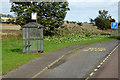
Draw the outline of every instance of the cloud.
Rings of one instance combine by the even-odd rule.
[[[0,0],[0,3],[8,3],[10,1],[8,0]]]
[[[10,2],[9,4],[9,0],[0,0],[0,13],[5,14],[9,14],[13,15],[13,12],[10,12],[11,4]]]
[[[118,11],[117,13],[118,9],[118,4],[117,0],[108,0],[110,1],[104,0],[99,1],[97,0],[88,0],[90,1],[86,0],[88,1],[84,0],[77,0],[73,1],[75,0],[71,1],[69,0],[69,4],[70,10],[65,19],[65,20],[69,20],[73,21],[71,20],[76,21],[89,21],[89,18],[94,18],[98,16],[98,11],[100,10],[104,10],[102,9],[108,10],[110,15],[117,20],[119,19],[117,19],[118,17]]]
[[[108,2],[104,0],[98,2],[98,0],[94,1],[88,1],[84,0],[84,1],[79,0],[81,1],[76,0],[76,1],[73,0],[73,2],[71,1],[69,1],[69,6],[76,7],[74,8],[85,7],[101,7],[112,6],[114,4],[119,5],[117,3],[119,2],[111,0]],[[77,3],[77,1],[78,1],[78,2]],[[104,6],[104,4],[105,4],[105,5]]]
[[[108,0],[110,1],[106,0],[68,0],[68,2],[118,2],[120,0]]]

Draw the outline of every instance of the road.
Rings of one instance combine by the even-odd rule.
[[[105,64],[102,65],[100,69],[96,72],[92,78],[118,78],[118,48],[117,48],[110,57],[105,63]]]
[[[35,78],[86,78],[89,72],[90,73],[105,57],[118,45],[118,41],[116,40],[112,41],[103,42],[98,44],[96,44],[92,45],[88,47],[81,49],[78,50],[69,55],[68,55],[61,60],[61,61],[51,68],[44,72],[36,76],[38,77]],[[116,77],[117,77],[116,73],[117,69],[115,69],[115,73],[114,71]],[[113,60],[113,63],[117,60],[114,58],[116,60]],[[117,50],[116,53],[117,55]],[[118,55],[114,56],[115,57]]]

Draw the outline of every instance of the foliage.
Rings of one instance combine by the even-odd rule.
[[[12,2],[11,12],[15,12],[17,16],[17,21],[16,21],[19,25],[23,25],[29,22],[30,22],[34,21],[30,19],[32,18],[30,17],[32,12],[36,12],[38,16],[38,23],[45,26],[46,28],[45,34],[54,34],[55,27],[56,28],[57,28],[61,26],[64,22],[63,21],[66,15],[68,10],[71,10],[68,7],[68,2],[40,2],[38,3],[34,2],[32,3],[28,2],[24,3],[20,2],[14,2],[13,4]]]
[[[15,20],[13,19],[9,19],[4,23],[11,24],[9,23],[14,24],[15,24]]]
[[[7,15],[5,14],[0,14],[0,22],[8,24],[12,23],[10,24],[15,24],[15,20],[13,19],[9,19],[5,21],[2,19],[1,18],[1,17],[14,18],[12,15],[8,14]]]
[[[65,21],[67,22],[68,25],[69,23],[69,21]]]
[[[119,21],[118,26],[120,26],[120,22]]]
[[[99,14],[98,17],[97,17],[93,20],[94,19],[90,19],[91,23],[95,22],[95,23],[98,27],[99,29],[106,30],[111,28],[111,22],[115,22],[115,19],[111,19],[113,18],[109,15],[108,16],[108,11],[104,10],[99,10]]]
[[[0,14],[2,18],[3,17],[13,18],[13,16],[9,14],[5,15],[7,14]]]
[[[90,18],[90,23],[93,24],[94,24],[94,19]]]
[[[82,26],[82,22],[80,22],[76,23],[80,26]]]
[[[73,21],[71,23],[75,24],[77,22]]]
[[[62,37],[58,38],[60,37],[54,37],[56,36],[49,37],[49,36],[44,39],[45,40],[52,41],[56,43],[71,43],[75,42],[88,41],[89,43],[89,40],[100,39],[102,39],[102,37],[110,37],[110,35],[92,35],[86,36],[86,33],[85,35],[75,34],[73,33],[66,36]]]

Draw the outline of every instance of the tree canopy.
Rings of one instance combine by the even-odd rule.
[[[59,27],[64,23],[63,21],[66,15],[68,10],[70,10],[68,7],[68,2],[32,2],[34,3],[28,2],[14,2],[13,4],[12,2],[11,12],[16,12],[14,13],[18,16],[17,17],[16,23],[20,25],[23,25],[29,22],[33,22],[33,20],[31,20],[31,14],[32,12],[36,12],[38,17],[38,23],[45,26],[47,31],[51,31],[50,32],[54,31],[54,29]]]
[[[104,30],[112,28],[111,27],[111,22],[115,22],[115,18],[114,20],[108,13],[108,11],[104,10],[99,10],[99,14],[98,17],[97,17],[94,19],[90,19],[91,23],[95,22],[95,24],[99,27],[97,28]]]

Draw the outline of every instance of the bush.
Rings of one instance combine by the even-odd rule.
[[[72,21],[73,24],[77,23],[73,21]]]
[[[63,28],[67,27],[67,25],[62,25],[61,28]]]
[[[67,22],[68,25],[69,23],[69,21],[65,21]]]
[[[80,26],[82,26],[82,23],[80,22],[76,23]]]
[[[120,26],[120,22],[119,21],[118,26]]]
[[[102,20],[101,18],[97,18],[96,17],[95,22],[99,29],[104,30],[110,29],[111,27],[111,25],[109,20]]]

